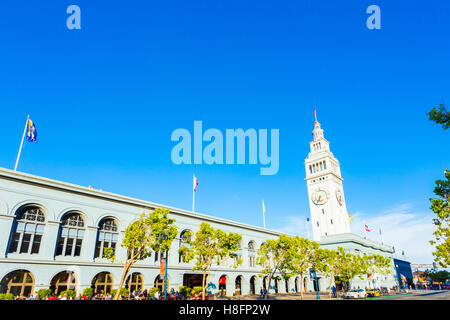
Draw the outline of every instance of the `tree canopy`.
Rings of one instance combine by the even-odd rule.
[[[194,271],[199,270],[203,272],[202,285],[202,299],[205,299],[206,288],[209,281],[210,271],[214,261],[219,265],[224,257],[228,257],[233,258],[233,268],[242,263],[242,259],[238,257],[237,253],[242,236],[236,233],[227,233],[220,229],[215,229],[205,222],[202,222],[199,231],[195,232],[195,237],[192,241],[192,234],[189,232],[186,233],[185,238],[186,244],[184,244],[180,247],[179,252],[183,262],[189,262],[194,259],[196,260],[192,269]]]
[[[436,123],[442,125],[442,126],[445,130],[450,128],[450,111],[447,110],[447,106],[443,104],[440,104],[438,108],[434,108],[429,112],[427,114],[429,118],[429,120],[436,122]]]
[[[157,208],[148,214],[141,214],[138,220],[131,223],[126,229],[122,241],[121,246],[127,250],[125,261],[122,262],[124,269],[118,288],[121,289],[125,279],[130,269],[137,261],[149,257],[154,252],[167,251],[170,247],[172,241],[176,238],[178,230],[174,224],[175,220],[168,217],[169,210],[164,208]],[[112,262],[116,261],[115,251],[110,247],[105,249],[105,257]],[[117,289],[114,299],[118,299],[121,291]]]

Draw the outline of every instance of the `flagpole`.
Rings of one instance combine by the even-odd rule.
[[[16,161],[14,169],[14,171],[16,171],[18,164],[22,149],[25,136],[28,123],[29,118],[29,114],[27,117],[26,123],[23,134],[19,150]]]
[[[307,230],[307,234],[308,240],[310,238],[309,231],[309,226],[308,222],[309,222],[307,217],[306,224]]]
[[[193,192],[192,208],[192,212],[196,212],[194,211],[195,201],[195,188],[193,185],[192,191],[193,189],[192,193]],[[193,182],[195,181],[194,178],[195,180],[195,175],[193,175]]]
[[[366,240],[367,238],[367,232],[366,228],[366,224],[364,221],[365,238]]]
[[[263,222],[264,230],[266,228],[265,215],[265,208],[264,199],[263,202]]]
[[[265,214],[263,211],[263,223],[265,229],[266,227],[265,218]]]

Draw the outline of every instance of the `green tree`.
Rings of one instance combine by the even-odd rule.
[[[310,258],[310,263],[311,267],[315,272],[317,277],[319,274],[323,274],[327,272],[328,266],[326,262],[326,251],[319,247],[318,248],[312,251],[312,254]],[[316,289],[319,290],[319,288]]]
[[[429,118],[429,120],[436,122],[436,123],[442,125],[443,129],[445,130],[450,128],[450,111],[447,110],[447,106],[443,104],[439,104],[439,108],[434,108],[429,112],[427,114]]]
[[[151,252],[167,251],[177,235],[178,230],[174,224],[175,220],[168,217],[170,210],[163,208],[157,208],[147,215],[143,213],[138,220],[132,223],[126,228],[123,240],[121,246],[127,249],[126,260],[122,262],[123,266],[123,273],[118,288],[121,289],[129,271],[134,264],[139,260],[144,259],[151,256]],[[105,255],[112,263],[116,260],[115,253],[112,248],[106,248]],[[117,290],[113,300],[119,299],[121,290]]]
[[[236,252],[239,248],[239,244],[242,238],[241,235],[231,232],[227,234],[222,229],[214,229],[207,222],[202,222],[199,230],[195,234],[195,239],[191,240],[192,236],[189,232],[185,234],[186,238],[186,245],[184,244],[180,247],[179,252],[183,262],[188,262],[194,259],[196,260],[192,271],[200,270],[202,273],[202,298],[204,301],[205,297],[206,287],[209,282],[211,268],[214,261],[218,264],[224,257],[228,257],[232,258],[234,262],[233,267],[235,268],[242,263],[242,259],[238,258]]]
[[[295,249],[297,242],[296,238],[290,237],[282,233],[277,240],[270,239],[263,243],[257,252],[258,256],[255,263],[263,267],[259,276],[264,279],[264,276],[268,276],[268,290],[271,284],[272,279],[275,279],[275,274],[280,273],[284,279],[288,279],[291,273],[290,267],[293,263],[290,263],[294,256]]]
[[[445,173],[446,182],[445,180],[440,180],[436,181],[436,185],[434,192],[439,198],[431,198],[431,210],[435,213],[437,217],[433,219],[433,223],[437,226],[437,230],[434,233],[435,238],[429,242],[437,248],[433,253],[435,263],[436,263],[445,268],[450,264],[450,226],[449,228],[450,220],[450,207],[449,203],[450,199],[450,171],[446,168]],[[440,104],[438,109],[434,108],[427,114],[430,120],[442,125],[445,130],[450,128],[450,111],[447,110],[447,106],[443,104]]]
[[[376,274],[387,274],[391,272],[392,264],[391,259],[378,254],[374,254],[372,255],[368,255],[363,257],[366,268],[366,271],[368,279],[370,279]],[[371,287],[371,283],[369,280],[369,288]]]
[[[430,278],[433,282],[437,282],[444,283],[448,280],[450,280],[450,274],[448,271],[444,270],[438,271],[434,269],[432,270],[426,270],[424,273],[425,276]]]
[[[345,253],[342,247],[338,247],[338,249],[336,250],[323,249],[323,253],[324,267],[322,271],[324,275],[330,278],[329,293],[329,297],[331,298],[333,285],[336,281],[336,277],[341,274],[343,270],[345,270],[344,266],[345,260]]]
[[[446,180],[437,180],[434,192],[439,198],[431,198],[431,210],[436,214],[436,218],[433,219],[433,223],[438,227],[434,233],[435,239],[429,242],[434,245],[436,250],[433,253],[435,263],[439,264],[441,267],[445,268],[450,265],[450,170],[446,169],[445,172],[445,176]]]
[[[318,259],[317,251],[318,252],[320,248],[318,243],[305,238],[298,237],[292,238],[292,242],[284,262],[280,267],[282,274],[286,274],[290,277],[300,275],[300,293],[302,301],[304,297],[304,276],[308,274],[309,268],[314,266],[318,267],[316,259]],[[321,260],[324,257],[320,257]],[[321,265],[320,270],[323,266]]]
[[[367,268],[364,260],[361,256],[357,254],[353,254],[344,252],[344,254],[340,257],[341,259],[339,268],[340,272],[339,277],[341,281],[350,282],[350,289],[354,288],[353,287],[353,279],[358,275],[362,281],[363,275],[366,274]]]

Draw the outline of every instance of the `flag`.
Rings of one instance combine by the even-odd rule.
[[[365,223],[364,227],[366,231],[371,232],[371,231],[367,225]]]
[[[193,181],[193,188],[195,193],[197,190],[198,185],[199,181],[198,180],[195,176],[194,174]]]
[[[263,213],[265,214],[266,210],[264,200],[262,200]]]
[[[352,222],[353,218],[349,213],[347,213],[349,218],[349,222]]]
[[[379,229],[379,234],[381,235],[382,234],[381,227]]]
[[[314,109],[314,116],[317,121],[316,113],[316,109]]]
[[[32,142],[36,142],[37,136],[37,131],[35,126],[32,120],[30,119],[29,118],[27,124],[26,137],[27,141]]]

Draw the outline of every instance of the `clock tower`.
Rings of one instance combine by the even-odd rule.
[[[343,186],[339,163],[330,150],[329,142],[325,138],[320,123],[316,120],[314,124],[313,136],[313,140],[310,144],[310,152],[305,160],[306,178],[311,217],[313,236],[313,241],[320,241],[322,237],[330,235],[345,233],[350,233],[350,223],[348,214],[346,208]]]

